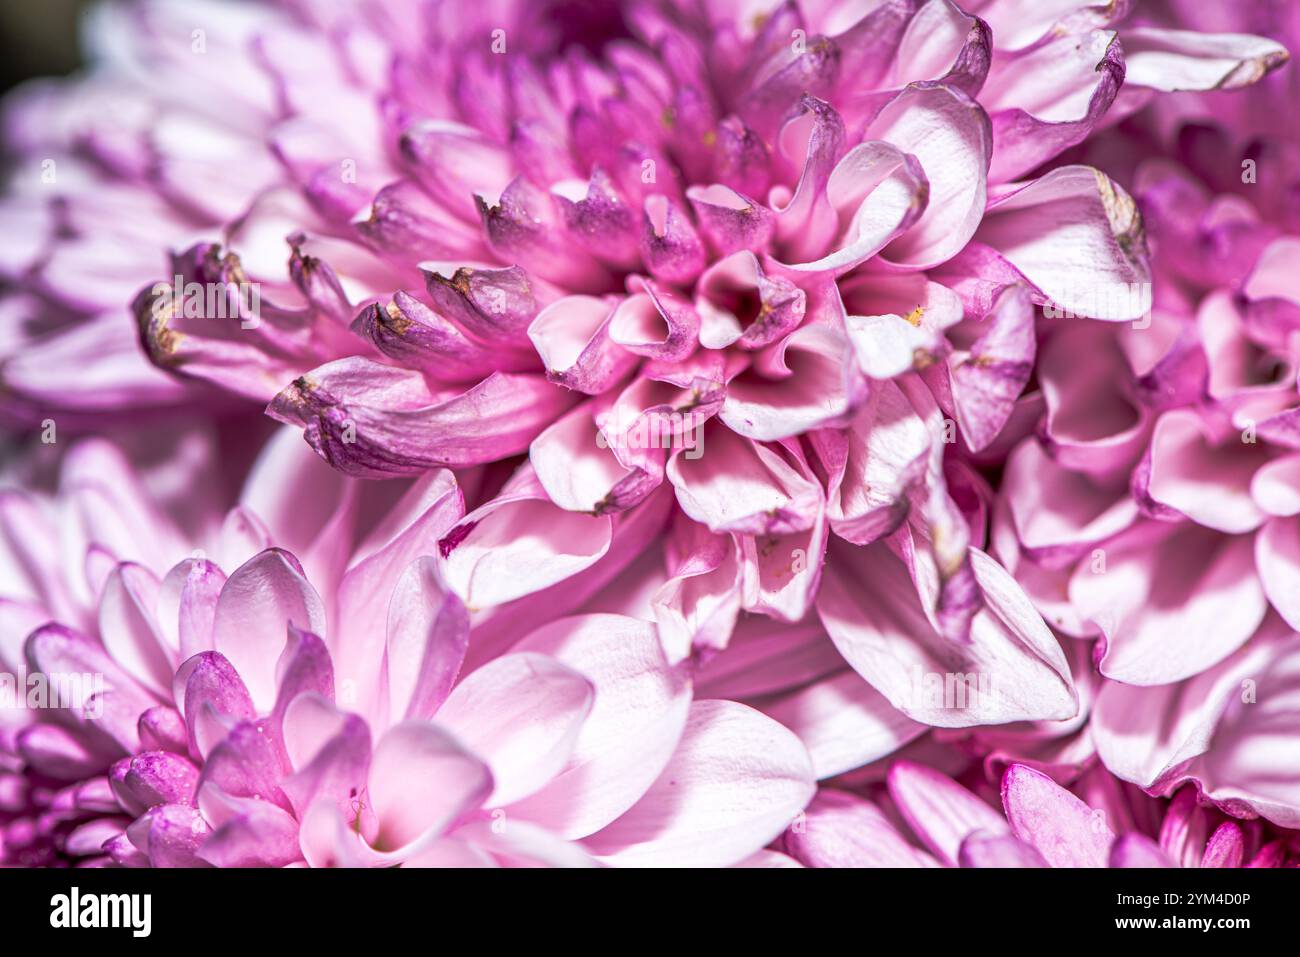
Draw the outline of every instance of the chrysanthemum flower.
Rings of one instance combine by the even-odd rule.
[[[1111,342],[1152,307],[1148,247],[1137,204],[1104,170],[1062,156],[1167,93],[1244,88],[1286,61],[1276,42],[1239,32],[1196,32],[1172,9],[1130,18],[1127,3],[985,1],[743,4],[656,0],[584,5],[376,2],[348,13],[315,1],[210,8],[148,0],[107,6],[94,27],[103,58],[88,81],[31,91],[7,112],[11,131],[28,161],[75,159],[80,175],[48,196],[21,185],[13,201],[37,226],[2,264],[22,357],[0,365],[5,410],[24,421],[93,409],[99,415],[175,404],[212,388],[297,428],[322,460],[351,479],[417,476],[417,489],[473,488],[466,514],[442,515],[412,554],[425,568],[417,607],[464,609],[467,683],[517,654],[512,649],[543,621],[612,613],[655,636],[665,669],[689,675],[697,692],[748,703],[795,731],[822,779],[878,760],[935,727],[990,742],[968,729],[1006,724],[1007,757],[1027,749],[1069,764],[1087,762],[1081,729],[1095,687],[1088,657],[1062,647],[1054,631],[1108,636],[1098,604],[1128,627],[1142,600],[1160,609],[1161,589],[1061,597],[1062,567],[1132,526],[1137,580],[1159,548],[1217,581],[1242,563],[1201,527],[1158,526],[1165,514],[1137,515],[1168,486],[1176,509],[1198,494],[1177,467],[1157,478],[1153,463],[1131,501],[1121,490],[1143,444],[1097,341]],[[255,618],[264,604],[280,610],[267,635],[289,622],[318,635],[300,579],[338,590],[324,645],[328,670],[355,683],[374,748],[338,746],[359,796],[398,717],[382,701],[388,692],[379,623],[392,627],[392,582],[359,599],[346,588],[360,565],[326,535],[301,555],[305,576],[280,551],[254,557],[294,585],[293,615],[250,564],[220,565],[232,575],[214,600]],[[290,755],[286,765],[262,766],[256,791],[311,841],[311,855],[341,862],[400,846],[377,817],[312,811],[282,786],[316,762],[293,757],[271,658],[200,644],[229,662],[230,711]],[[1249,636],[1236,628],[1187,654],[1169,653],[1137,683],[1166,683],[1213,666]],[[112,217],[114,208],[163,209],[156,231],[117,239],[77,219],[80,207]],[[106,307],[132,286],[137,333],[154,367],[136,362],[108,327]],[[117,349],[113,385],[79,389],[67,356]],[[182,755],[199,777],[253,760],[245,751],[215,764],[191,732]],[[1235,351],[1242,333],[1218,323],[1230,389],[1254,387]],[[1198,466],[1212,439],[1175,417],[1168,440]],[[152,664],[155,695],[195,658],[135,650]],[[1101,672],[1118,678],[1116,656],[1132,654],[1140,673],[1147,644],[1109,640]],[[1063,504],[1023,478],[1027,459],[1065,484]],[[1086,317],[1056,336],[1045,335],[1040,306]],[[197,811],[215,831],[241,819],[238,801]],[[1257,582],[1233,593],[1239,622],[1263,609]],[[1205,512],[1241,521],[1241,496],[1210,497]],[[592,834],[551,829],[599,856],[613,852]],[[945,678],[980,681],[971,700],[946,698]],[[33,369],[43,356],[67,374],[50,390]],[[1085,487],[1095,474],[1118,485],[1119,505]],[[1042,416],[1049,448],[1023,442]],[[27,317],[41,310],[44,335],[34,339]]]
[[[418,480],[365,537],[356,538],[361,495],[355,482],[332,475],[288,435],[273,443],[252,472],[257,481],[225,523],[213,552],[230,556],[230,575],[209,558],[186,558],[159,578],[142,564],[118,561],[100,534],[83,543],[86,568],[97,581],[98,603],[90,624],[44,623],[45,612],[26,601],[3,601],[6,638],[0,661],[10,673],[95,677],[77,700],[34,713],[4,735],[0,861],[25,864],[100,855],[127,866],[438,865],[549,864],[727,865],[742,862],[780,833],[813,793],[813,774],[806,751],[792,732],[747,706],[725,700],[694,700],[687,667],[669,667],[652,623],[607,613],[534,621],[505,653],[478,667],[462,667],[469,644],[469,618],[461,602],[441,586],[435,546],[464,510],[460,489],[446,470]],[[114,526],[129,538],[168,528],[125,471],[111,475],[119,507]],[[106,446],[74,448],[71,491],[94,458],[101,474],[121,463]],[[317,591],[292,553],[266,544],[269,536],[304,539],[321,589]],[[65,584],[54,570],[33,570],[33,583],[51,595]],[[282,491],[262,500],[265,523],[250,505],[269,486]],[[309,490],[314,497],[305,514],[291,495]]]

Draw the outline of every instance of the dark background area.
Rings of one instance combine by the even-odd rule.
[[[24,80],[38,76],[67,74],[80,64],[78,22],[80,11],[88,5],[87,0],[0,0],[0,92],[6,91]]]

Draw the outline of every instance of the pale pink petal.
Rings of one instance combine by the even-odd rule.
[[[1123,31],[1126,74],[1126,84],[1167,92],[1187,90],[1192,91],[1225,90],[1252,85],[1271,71],[1284,65],[1289,57],[1285,48],[1273,40],[1242,34],[1214,34],[1136,26]]]
[[[376,745],[370,768],[369,797],[379,824],[379,831],[373,845],[379,851],[397,851],[418,842],[428,841],[444,833],[465,815],[479,807],[493,788],[489,769],[446,732],[426,722],[405,722],[388,730]]]
[[[530,469],[524,470],[497,497],[466,516],[438,542],[439,568],[444,583],[472,610],[503,604],[552,586],[590,567],[609,551],[613,531],[612,518],[567,511],[552,504]]]
[[[1066,166],[1055,169],[1014,192],[992,201],[974,239],[994,249],[1054,305],[1072,315],[1111,320],[1136,320],[1148,311],[1151,303],[1150,276],[1137,208],[1130,195],[1104,174],[1087,166]]]
[[[1098,665],[1104,675],[1130,684],[1153,685],[1177,681],[1200,672],[1223,659],[1252,635],[1267,611],[1267,600],[1255,568],[1255,550],[1250,536],[1226,536],[1194,526],[1146,522],[1134,526],[1104,548],[1104,562],[1082,562],[1069,581],[1071,603],[1085,620],[1092,619],[1107,640]]]
[[[846,669],[830,677],[821,679],[806,687],[761,704],[763,711],[796,733],[808,749],[817,779],[825,779],[865,765],[891,754],[926,731],[927,726],[914,721],[889,704],[888,700],[852,670]]]
[[[592,683],[579,672],[543,654],[511,652],[465,677],[452,691],[437,714],[438,723],[452,732],[463,744],[489,764],[495,786],[486,803],[500,807],[535,793],[555,778],[568,763],[593,706],[595,692]]]
[[[1066,661],[1057,642],[1014,580],[982,552],[971,550],[972,569],[986,602],[972,620],[969,645],[955,646],[940,639],[909,578],[906,567],[881,542],[864,548],[836,544],[823,581],[817,607],[823,625],[849,664],[898,708],[914,720],[946,728],[1020,720],[1065,719],[1077,713],[1078,701]]]
[[[268,711],[275,702],[275,666],[285,645],[288,625],[319,634],[325,634],[325,613],[320,597],[304,576],[301,567],[292,555],[279,549],[270,549],[251,559],[232,574],[222,589],[215,611],[213,626],[214,647],[235,667],[259,711]]]
[[[889,262],[915,269],[934,267],[952,257],[970,240],[979,224],[985,207],[987,175],[992,148],[992,137],[988,117],[977,103],[949,86],[907,87],[876,116],[863,138],[888,142],[903,152],[914,155],[929,182],[929,203],[913,226],[886,247],[881,256]]]
[[[591,852],[604,862],[621,866],[726,866],[747,858],[779,835],[814,795],[813,772],[806,752],[793,734],[754,710],[730,701],[704,701],[693,704],[682,739],[671,761],[638,803],[612,824],[583,841]]]
[[[593,683],[595,699],[564,768],[541,790],[508,808],[506,814],[539,822],[563,837],[581,838],[609,824],[639,800],[670,760],[686,722],[690,703],[690,683],[684,667],[669,668],[653,624],[615,615],[599,614],[562,619],[531,634],[514,650],[548,656],[574,669]]]
[[[430,556],[416,560],[403,571],[394,588],[388,612],[385,658],[390,719],[394,723],[407,719],[430,718],[445,700],[457,677],[468,645],[469,625],[466,610],[458,598],[445,590],[438,578],[436,562]]]

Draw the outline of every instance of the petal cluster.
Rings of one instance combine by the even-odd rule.
[[[1300,21],[1264,1],[1213,12],[1194,4],[913,0],[872,3],[623,0],[581,12],[549,2],[200,3],[126,0],[97,8],[86,75],[31,84],[6,99],[2,122],[18,170],[0,201],[12,233],[0,249],[0,414],[22,450],[0,496],[0,665],[9,676],[89,679],[88,687],[38,707],[0,699],[0,862],[147,866],[1279,866],[1296,863],[1300,783],[1285,743],[1300,722],[1300,487],[1298,131],[1276,122],[1297,92],[1286,49],[1300,43]]]

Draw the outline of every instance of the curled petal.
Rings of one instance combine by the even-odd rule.
[[[363,357],[350,357],[325,365],[298,379],[275,398],[266,411],[277,420],[302,427],[306,441],[330,464],[351,475],[374,477],[416,473],[444,465],[459,467],[486,462],[523,451],[542,426],[570,405],[573,399],[538,375],[494,373],[466,391],[431,391],[427,379],[418,372],[385,366]]]

